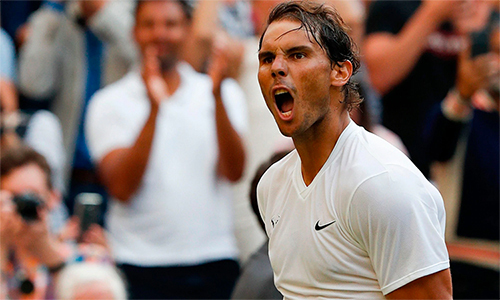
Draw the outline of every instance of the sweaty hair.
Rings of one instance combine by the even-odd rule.
[[[268,27],[272,22],[284,20],[297,21],[301,23],[301,29],[304,29],[310,38],[312,37],[317,44],[325,51],[333,66],[346,61],[350,61],[353,67],[353,75],[360,69],[360,62],[357,47],[352,39],[347,33],[349,29],[337,11],[332,6],[305,1],[289,1],[277,5],[271,12],[268,18],[266,29],[260,38],[259,45],[259,49],[261,48],[264,35]],[[350,79],[347,84],[343,87],[344,97],[343,101],[347,106],[347,110],[350,111],[359,105],[362,101],[358,91],[358,86]]]
[[[44,156],[40,154],[28,146],[23,145],[10,148],[2,151],[0,161],[0,178],[6,176],[13,171],[19,168],[32,164],[36,165],[45,173],[47,182],[47,188],[52,189],[51,169]]]
[[[160,0],[163,1],[172,1],[178,3],[181,7],[187,19],[187,20],[191,21],[193,13],[193,8],[189,1],[185,0]],[[146,2],[153,1],[161,1],[159,0],[138,0],[136,1],[135,12],[135,16],[137,19],[137,13],[139,10],[140,6]]]

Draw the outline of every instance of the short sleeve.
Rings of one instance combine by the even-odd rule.
[[[245,134],[248,130],[248,115],[244,93],[243,91],[236,81],[232,79],[225,79],[222,84],[222,97],[225,109],[232,124],[237,132],[241,135]]]
[[[93,161],[97,163],[101,161],[107,154],[116,149],[125,148],[132,146],[141,128],[138,123],[144,124],[145,120],[137,120],[137,115],[144,116],[144,112],[138,112],[138,110],[144,110],[143,106],[134,107],[123,93],[116,93],[116,91],[108,91],[104,90],[97,93],[90,101],[86,117],[85,130],[89,151]]]
[[[354,237],[367,252],[370,258],[382,291],[385,295],[397,289],[418,278],[449,268],[449,259],[444,237],[445,218],[443,201],[437,190],[421,176],[413,173],[401,167],[394,167],[389,171],[372,177],[361,184],[354,193],[349,214]]]

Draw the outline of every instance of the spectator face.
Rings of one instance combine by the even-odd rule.
[[[134,29],[134,37],[143,56],[147,47],[155,47],[162,69],[166,70],[173,67],[180,57],[183,41],[188,34],[189,24],[188,20],[180,4],[175,1],[143,1],[140,5],[136,14],[136,23]]]
[[[45,203],[47,208],[51,209],[57,202],[58,197],[57,193],[49,188],[46,174],[38,165],[31,163],[13,170],[1,178],[1,182],[0,185],[2,190],[7,191],[14,195],[17,195],[27,193],[34,193]]]
[[[320,124],[331,111],[330,102],[332,68],[330,61],[325,52],[306,32],[297,21],[282,20],[271,23],[264,34],[259,55],[259,68],[258,77],[262,92],[268,107],[273,114],[280,130],[284,135],[293,137],[299,135],[312,127]]]

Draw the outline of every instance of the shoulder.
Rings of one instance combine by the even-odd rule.
[[[96,92],[91,99],[90,105],[94,106],[98,105],[115,106],[122,106],[125,102],[130,101],[141,99],[140,97],[144,95],[145,89],[140,75],[137,71],[133,71],[128,73],[122,78],[116,82],[112,83]]]
[[[290,178],[289,176],[292,172],[298,158],[299,158],[296,148],[289,153],[281,159],[275,163],[271,165],[262,177],[262,180],[281,180],[286,178]]]
[[[359,128],[346,140],[337,158],[327,171],[331,178],[336,178],[337,182],[338,190],[332,191],[342,199],[345,199],[343,210],[349,210],[351,205],[351,201],[356,193],[359,198],[359,193],[360,189],[366,190],[366,201],[374,201],[375,193],[380,193],[380,198],[388,197],[387,193],[393,193],[398,194],[400,190],[412,186],[418,186],[428,182],[422,174],[408,158],[405,154],[381,138],[361,128]],[[335,176],[335,174],[340,174],[340,176]],[[369,194],[372,193],[373,197]]]
[[[270,166],[260,179],[257,189],[261,197],[265,197],[269,194],[271,186],[275,186],[280,187],[286,181],[290,180],[293,170],[297,162],[298,154],[296,150],[293,150],[279,161]]]
[[[418,172],[418,170],[404,153],[383,139],[375,135],[356,125],[356,129],[346,140],[339,152],[339,154],[334,166],[341,168],[342,174],[342,180],[346,182],[352,182],[357,185],[363,181],[374,176],[388,171],[392,165],[400,165],[414,172]]]

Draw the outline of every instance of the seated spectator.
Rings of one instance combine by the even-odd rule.
[[[73,242],[75,238],[64,238],[51,232],[49,227],[50,211],[54,209],[54,205],[60,201],[60,193],[53,187],[50,174],[51,170],[43,156],[27,146],[17,146],[3,151],[1,156],[0,229],[0,253],[2,294],[0,298],[25,299],[43,299],[50,296],[50,285],[52,276],[57,274],[67,261],[104,262],[109,265],[113,264],[102,228],[94,224],[83,236],[84,244],[76,245],[62,242]],[[121,296],[115,299],[125,299]]]
[[[19,146],[2,151],[1,160],[0,187],[2,192],[1,203],[1,241],[2,280],[4,284],[8,281],[7,294],[11,299],[42,299],[46,296],[50,273],[59,270],[69,252],[69,248],[65,247],[49,229],[48,214],[60,200],[60,195],[53,187],[51,179],[51,170],[44,157],[29,147]]]

